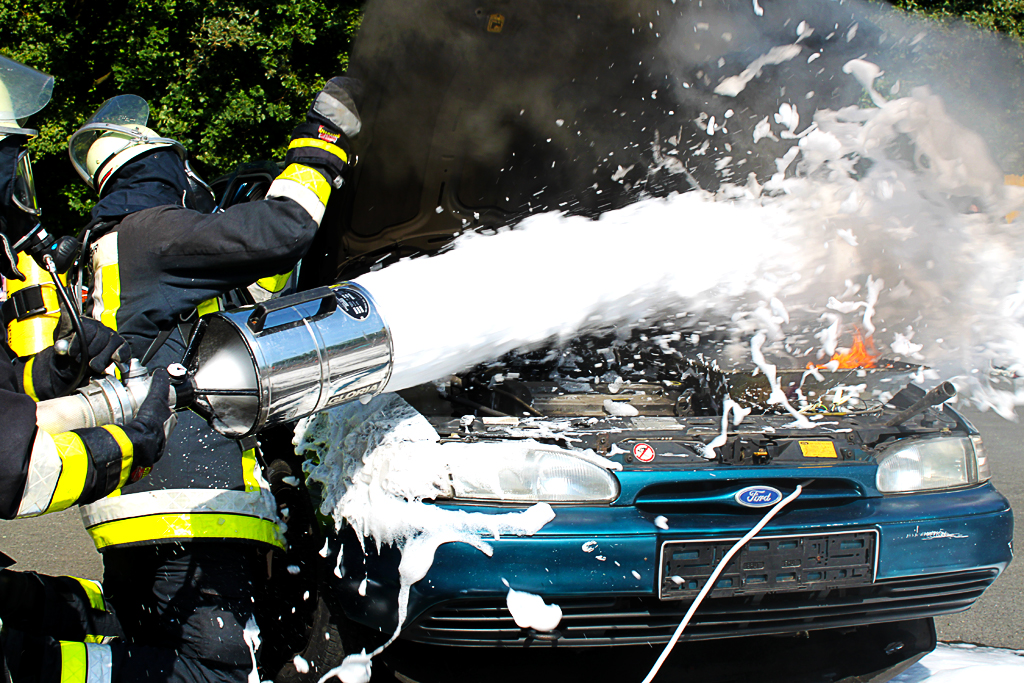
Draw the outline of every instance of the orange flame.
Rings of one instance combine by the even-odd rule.
[[[838,362],[838,369],[872,368],[876,367],[876,360],[882,355],[877,352],[871,336],[865,338],[859,330],[855,330],[853,345],[847,353],[835,353],[831,360]],[[824,369],[826,365],[818,365],[817,368]]]

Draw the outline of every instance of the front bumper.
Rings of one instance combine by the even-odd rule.
[[[562,646],[665,642],[689,605],[689,600],[659,600],[659,549],[664,541],[739,537],[757,522],[764,511],[666,514],[667,531],[653,524],[655,515],[630,507],[556,507],[556,518],[533,537],[506,537],[491,542],[493,557],[460,543],[440,546],[427,576],[412,587],[404,637],[423,642],[487,646],[556,641]],[[762,534],[800,534],[854,530],[878,531],[877,572],[869,586],[724,597],[709,596],[695,617],[687,638],[715,638],[762,633],[782,633],[925,617],[967,610],[1012,559],[1012,513],[1007,500],[989,484],[958,491],[862,499],[838,506],[784,510]],[[345,578],[333,583],[332,594],[350,618],[384,632],[392,632],[396,626],[398,552],[392,549],[364,557],[353,534],[344,534]],[[557,637],[526,632],[516,627],[505,605],[505,580],[511,588],[542,595],[547,602],[562,605],[564,616]],[[476,512],[507,512],[505,508],[471,508]],[[364,596],[358,590],[365,576]]]

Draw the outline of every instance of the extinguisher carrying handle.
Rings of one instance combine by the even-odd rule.
[[[303,304],[320,300],[320,308],[315,316],[320,316],[333,313],[337,307],[337,301],[333,287],[324,286],[293,295],[274,299],[257,304],[247,320],[247,325],[252,332],[257,334],[264,331],[267,318],[270,313]]]

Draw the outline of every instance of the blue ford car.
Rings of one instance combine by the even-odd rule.
[[[461,444],[447,487],[432,500],[437,507],[497,515],[546,501],[554,508],[554,518],[530,536],[505,535],[492,543],[493,557],[463,542],[440,545],[428,574],[412,586],[402,638],[421,643],[473,647],[556,646],[560,648],[665,643],[725,553],[777,502],[801,485],[802,493],[732,559],[684,633],[687,640],[804,632],[919,619],[969,609],[1012,558],[1012,514],[1007,500],[992,487],[981,437],[953,408],[931,405],[949,396],[908,385],[889,399],[829,403],[836,388],[855,380],[879,386],[905,372],[898,368],[824,372],[819,382],[797,372],[780,374],[790,394],[803,377],[803,390],[819,402],[805,411],[816,427],[797,430],[790,415],[754,414],[728,429],[725,444],[708,448],[722,432],[723,419],[700,408],[716,404],[709,387],[747,383],[738,393],[754,401],[765,394],[752,376],[669,370],[663,363],[658,381],[639,380],[651,363],[633,362],[633,378],[612,386],[558,375],[558,363],[515,362],[521,358],[471,373],[439,391],[433,386],[406,393],[405,400],[435,428],[443,448]],[[332,579],[330,591],[348,618],[388,636],[395,629],[399,596],[398,553],[387,547],[380,553],[344,528],[341,579]],[[564,612],[556,629],[547,632],[518,627],[506,603],[508,588],[540,595]],[[607,402],[633,407],[632,417],[610,417]],[[632,344],[612,342],[614,354],[634,359]],[[493,448],[511,440],[521,445],[511,452]]]

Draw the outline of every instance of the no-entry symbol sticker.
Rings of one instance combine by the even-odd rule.
[[[647,443],[642,442],[636,444],[633,448],[633,454],[636,459],[641,462],[651,462],[655,457],[655,451],[652,446]]]

